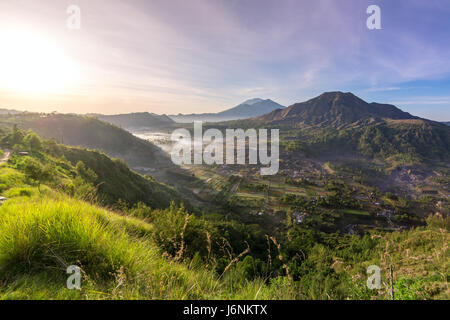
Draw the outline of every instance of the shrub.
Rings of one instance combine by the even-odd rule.
[[[22,188],[18,187],[16,188],[12,188],[9,190],[8,190],[6,194],[9,198],[26,196],[29,197],[33,195],[33,190],[30,188],[24,187]]]
[[[23,142],[25,145],[29,147],[29,149],[33,151],[37,151],[41,149],[42,147],[42,142],[39,136],[34,133],[35,132],[30,132],[24,137]]]
[[[205,221],[199,219],[195,216],[189,214],[184,207],[177,208],[172,202],[170,208],[163,210],[158,210],[153,212],[152,217],[154,226],[153,233],[153,238],[162,251],[176,258],[181,258],[186,256],[192,258],[197,251],[201,257],[206,257],[210,254],[208,247],[207,234],[214,236],[216,231]]]

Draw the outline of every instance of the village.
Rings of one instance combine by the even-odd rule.
[[[366,182],[370,170],[362,176],[358,173],[339,166],[332,166],[328,163],[313,161],[301,156],[287,155],[282,148],[277,175],[266,176],[261,175],[261,164],[214,164],[210,165],[202,164],[182,165],[192,178],[185,180],[179,179],[179,184],[187,183],[183,188],[192,190],[192,200],[196,203],[206,203],[212,199],[219,203],[225,203],[246,220],[275,225],[285,223],[287,218],[293,225],[316,224],[325,224],[330,231],[338,231],[348,234],[361,233],[372,229],[391,230],[403,230],[417,224],[419,219],[414,216],[426,206],[431,214],[437,208],[448,208],[448,181],[429,181],[426,186],[417,184],[417,188],[407,196],[389,192],[384,192]],[[419,182],[419,178],[410,170],[401,169],[400,175],[404,180],[407,175]],[[150,175],[155,174],[151,168],[142,168]],[[432,198],[426,204],[421,202],[423,197]],[[339,193],[335,194],[340,189],[345,190],[345,195]],[[337,184],[337,188],[333,189],[333,184]],[[246,154],[247,163],[250,155]],[[374,175],[374,182],[378,178]]]

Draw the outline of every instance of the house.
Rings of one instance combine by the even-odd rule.
[[[394,217],[395,213],[393,210],[387,209],[383,209],[382,211],[377,213],[377,216],[381,217],[392,218]]]
[[[306,218],[310,216],[308,213],[304,212],[296,212],[292,214],[293,220],[298,224],[300,224],[304,222]]]
[[[346,233],[346,234],[351,235],[357,234],[358,232],[357,227],[358,229],[358,225],[357,224],[353,225],[354,224],[348,224],[350,225],[346,225],[344,229],[345,229]]]

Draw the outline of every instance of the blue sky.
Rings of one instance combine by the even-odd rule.
[[[60,92],[52,92],[51,87],[45,93],[15,92],[0,84],[1,106],[35,110],[85,113],[90,112],[116,113],[142,111],[170,114],[219,111],[254,97],[269,98],[285,105],[307,100],[325,91],[350,91],[370,102],[392,103],[413,114],[436,120],[450,121],[450,7],[449,1],[381,0],[323,0],[309,1],[287,0],[181,0],[79,1],[21,0],[2,0],[0,4],[0,30],[19,28],[28,32],[38,39],[45,39],[61,50],[79,74],[78,81]],[[65,27],[66,9],[69,4],[77,4],[81,10],[81,30],[71,31]],[[381,8],[381,30],[369,30],[366,26],[366,8],[373,3]]]

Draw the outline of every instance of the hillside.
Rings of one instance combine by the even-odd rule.
[[[14,150],[8,161],[8,165],[13,168],[25,171],[29,169],[33,179],[41,178],[49,185],[73,196],[78,196],[84,199],[94,199],[99,203],[110,206],[120,205],[133,206],[141,202],[154,208],[164,208],[169,206],[172,201],[182,202],[181,196],[173,189],[149,177],[145,177],[129,169],[124,161],[117,159],[112,159],[104,154],[97,151],[87,150],[75,147],[70,147],[50,141],[42,141],[36,134],[17,130],[0,137],[1,146]],[[19,150],[26,150],[27,155],[19,155]]]
[[[172,119],[165,115],[159,115],[152,113],[144,112],[139,113],[120,114],[114,115],[91,114],[87,115],[105,122],[110,123],[117,126],[131,131],[139,129],[142,130],[148,130],[166,128],[171,125],[175,123]]]
[[[450,155],[450,131],[448,127],[423,120],[389,120],[381,122],[342,129],[318,128],[300,129],[300,136],[297,141],[297,148],[312,154],[319,154],[323,152],[334,154],[349,155],[356,154],[388,160],[391,159],[396,159],[415,162],[419,162],[429,160],[440,160],[445,161]]]
[[[91,117],[75,115],[61,114],[28,114],[24,115],[17,115],[13,117],[4,116],[3,120],[11,126],[17,122],[19,128],[26,130],[31,129],[46,139],[50,139],[68,145],[100,150],[112,157],[124,160],[129,166],[134,168],[139,167],[150,169],[165,167],[171,164],[167,157],[158,147],[147,141],[138,138],[126,131],[118,127]]]
[[[445,160],[450,156],[450,128],[440,123],[416,117],[399,109],[392,105],[373,103],[368,103],[350,93],[334,92],[328,92],[305,102],[295,104],[282,110],[277,110],[262,116],[250,119],[245,124],[241,122],[229,123],[233,126],[279,128],[291,135],[295,133],[296,139],[291,139],[288,143],[290,149],[302,150],[307,153],[316,155],[324,152],[350,155],[355,154],[385,159],[401,159],[413,162],[432,159]]]
[[[215,113],[193,114],[181,115],[183,114],[175,115],[170,115],[171,118],[177,122],[186,123],[197,121],[217,122],[224,121],[242,119],[250,118],[268,113],[274,110],[281,109],[285,107],[269,99],[265,100],[257,98],[254,99],[250,99],[230,109],[225,110],[221,112]]]

